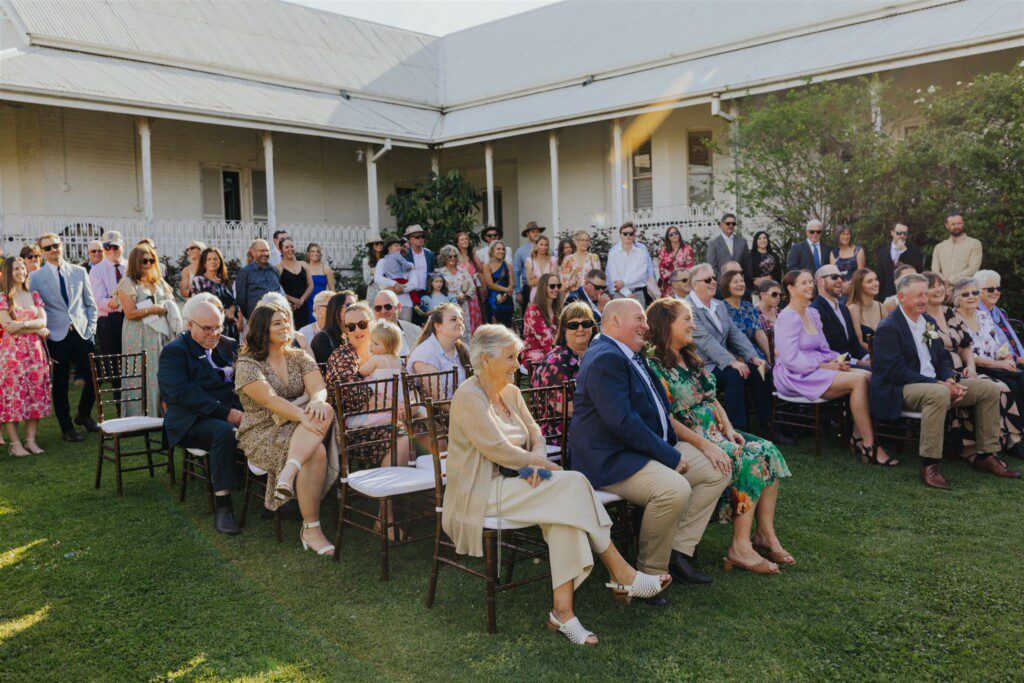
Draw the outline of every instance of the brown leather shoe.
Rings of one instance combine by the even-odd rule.
[[[921,479],[926,486],[942,490],[950,490],[950,486],[943,476],[937,464],[924,465],[921,470]]]
[[[972,463],[972,467],[976,470],[989,473],[999,477],[1018,479],[1022,475],[1018,472],[1008,469],[1004,463],[994,455],[991,455],[982,459],[977,459]]]

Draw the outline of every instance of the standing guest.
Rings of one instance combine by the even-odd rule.
[[[456,545],[456,552],[478,556],[483,555],[482,530],[485,515],[500,515],[503,519],[538,524],[549,547],[554,606],[548,617],[548,629],[561,632],[575,645],[597,645],[597,637],[582,626],[573,611],[573,593],[588,576],[593,566],[592,547],[608,569],[619,601],[659,594],[670,581],[670,576],[649,576],[633,570],[615,548],[610,537],[611,521],[586,479],[577,472],[566,472],[546,458],[545,441],[518,389],[511,383],[517,363],[520,341],[507,328],[489,325],[481,328],[473,337],[472,358],[475,375],[454,393],[447,462],[449,476],[441,523]],[[502,478],[497,468],[533,468],[530,477]],[[537,471],[548,470],[543,479]]]
[[[896,223],[890,232],[892,240],[888,244],[881,246],[877,254],[876,267],[877,276],[880,284],[879,291],[876,295],[879,301],[895,295],[895,271],[900,265],[905,264],[911,265],[918,273],[924,269],[923,260],[923,255],[920,249],[908,242],[909,227],[902,223]]]
[[[748,425],[746,399],[747,392],[752,397],[762,430],[768,427],[771,414],[771,381],[766,368],[763,378],[757,367],[767,364],[758,355],[753,345],[731,320],[722,303],[714,299],[717,283],[710,264],[699,264],[690,270],[690,279],[693,290],[687,299],[693,309],[695,325],[694,342],[701,358],[725,393],[725,406],[731,422],[740,429],[746,430]],[[787,437],[776,434],[774,440],[780,443],[793,442]]]
[[[400,355],[408,356],[416,345],[422,331],[421,327],[403,319],[401,315],[402,307],[398,297],[392,291],[384,290],[379,292],[373,303],[373,310],[375,319],[390,322],[401,328],[403,339],[401,346]]]
[[[733,538],[724,561],[724,568],[729,571],[733,566],[759,574],[778,574],[780,564],[793,565],[796,560],[781,544],[775,532],[774,519],[780,479],[791,475],[789,469],[778,449],[771,442],[736,430],[716,397],[715,380],[705,367],[694,346],[692,334],[695,327],[690,306],[686,301],[659,299],[648,310],[649,329],[646,335],[652,346],[650,363],[654,374],[666,388],[676,437],[696,447],[718,471],[730,477],[731,483],[725,495],[733,525]],[[755,513],[757,520],[757,532],[751,541]],[[759,549],[770,557],[771,562],[758,553]]]
[[[381,288],[376,279],[376,269],[378,264],[385,254],[383,247],[383,240],[378,231],[373,231],[367,238],[366,244],[367,250],[367,255],[363,257],[361,265],[363,281],[366,288],[366,301],[373,301],[377,293]]]
[[[995,271],[991,270],[979,270],[975,275],[981,292],[979,304],[979,309],[986,311],[997,329],[996,335],[1001,344],[1006,343],[1011,354],[1018,366],[1024,365],[1024,346],[1010,323],[1007,315],[998,305],[1002,291],[1000,274]]]
[[[306,269],[312,280],[313,288],[306,300],[306,321],[313,320],[313,301],[320,292],[334,289],[334,272],[324,261],[322,248],[316,243],[309,243],[306,249]]]
[[[730,477],[715,465],[727,465],[726,457],[717,455],[714,463],[690,444],[678,441],[669,411],[670,406],[661,382],[656,380],[642,352],[648,327],[645,312],[634,299],[612,300],[605,308],[600,335],[590,346],[580,366],[568,439],[568,451],[572,468],[584,473],[595,488],[607,490],[645,509],[640,530],[638,563],[639,570],[660,575],[667,570],[673,578],[695,584],[710,584],[713,580],[692,566],[693,554],[720,497]],[[663,606],[668,603],[664,594],[645,600],[650,605]]]
[[[818,312],[828,346],[838,354],[848,354],[849,361],[852,366],[870,367],[870,357],[859,341],[850,312],[839,300],[842,294],[843,286],[842,276],[836,265],[830,264],[820,267],[815,275],[818,291],[818,295],[811,304]]]
[[[605,306],[611,299],[607,291],[605,275],[602,270],[595,268],[587,273],[582,286],[576,290],[569,293],[565,298],[565,305],[578,301],[586,304],[590,307],[596,323],[600,324],[602,312]]]
[[[858,341],[865,349],[870,349],[874,331],[884,315],[882,303],[877,300],[877,296],[880,289],[880,279],[871,269],[861,268],[856,271],[851,281],[847,306]]]
[[[503,239],[503,233],[502,229],[497,227],[488,225],[489,226],[480,226],[482,245],[476,250],[475,255],[478,261],[482,264],[486,264],[489,259],[489,250],[491,243],[497,240]],[[507,254],[506,258],[511,268],[511,254]]]
[[[866,266],[866,258],[864,248],[854,243],[851,229],[845,225],[839,225],[835,232],[837,246],[830,251],[829,263],[837,267],[844,283],[842,293],[844,302],[849,292],[850,282],[854,273],[857,270]]]
[[[463,310],[464,320],[472,321],[471,303],[476,297],[476,290],[472,276],[469,271],[459,263],[459,251],[454,245],[446,245],[439,250],[439,257],[440,273],[443,277],[450,295]],[[468,331],[465,340],[468,345],[469,336]],[[479,316],[479,308],[476,312]]]
[[[483,322],[481,304],[481,298],[482,286],[480,273],[482,266],[482,262],[478,260],[472,249],[470,233],[461,230],[456,236],[455,246],[457,250],[458,266],[467,271],[469,275],[474,288],[472,294],[468,297],[469,319],[470,334]]]
[[[29,275],[42,266],[44,262],[40,248],[36,245],[26,245],[22,247],[19,255],[25,262]]]
[[[237,275],[235,283],[235,293],[236,303],[243,317],[248,320],[261,298],[269,292],[284,294],[280,281],[280,277],[276,268],[269,265],[270,249],[266,241],[258,238],[252,244],[249,250],[249,255],[252,261],[242,268]]]
[[[272,247],[268,261],[271,267],[276,268],[280,263],[283,257],[281,246],[282,240],[290,238],[286,230],[276,230],[272,236]]]
[[[862,370],[851,369],[848,362],[838,360],[838,353],[828,347],[823,330],[819,312],[811,306],[814,295],[814,278],[808,271],[791,271],[785,276],[782,285],[786,289],[789,305],[779,313],[775,330],[776,345],[775,386],[780,395],[814,401],[822,398],[829,400],[848,396],[854,425],[851,448],[862,461],[880,466],[896,466],[898,462],[890,457],[875,441],[869,406],[869,374]]]
[[[506,260],[506,247],[502,241],[496,240],[491,243],[489,250],[489,256],[482,272],[485,284],[488,290],[488,303],[487,308],[490,314],[490,322],[511,326],[514,308],[513,293],[515,289],[515,277]]]
[[[670,226],[665,233],[663,245],[658,254],[658,262],[659,284],[662,296],[671,297],[674,291],[670,281],[673,274],[681,270],[689,270],[695,263],[694,253],[691,245],[683,242],[679,228],[675,226]]]
[[[762,278],[758,286],[759,294],[759,301],[757,305],[760,325],[768,339],[769,354],[768,359],[770,364],[774,364],[775,346],[774,330],[778,315],[781,296],[781,285],[774,280]]]
[[[534,221],[529,221],[520,235],[527,240],[515,251],[512,263],[512,280],[517,301],[524,309],[530,299],[529,285],[527,280],[525,264],[533,249],[534,244],[540,235],[546,228],[540,226]]]
[[[226,263],[220,250],[215,247],[207,247],[201,252],[196,269],[196,274],[192,279],[188,296],[194,296],[199,293],[204,292],[210,293],[218,299],[224,312],[223,329],[223,334],[235,339],[239,337],[240,315],[235,304],[234,288],[229,281]]]
[[[559,240],[556,259],[558,268],[557,271],[560,275],[564,283],[565,278],[562,274],[563,268],[571,267],[571,264],[567,264],[566,260],[575,253],[575,246],[572,240],[565,238]],[[572,282],[575,286],[571,289],[575,289],[579,286],[579,282],[582,278],[580,273],[575,273]]]
[[[691,293],[692,289],[689,277],[689,269],[685,270],[681,269],[673,272],[669,278],[669,282],[672,292],[669,298],[680,300],[684,299]]]
[[[529,305],[535,298],[536,291],[540,278],[545,274],[551,273],[559,274],[559,265],[554,256],[550,255],[550,244],[548,238],[542,235],[534,242],[530,256],[525,260],[524,271],[530,290],[529,297],[524,299],[524,305]]]
[[[886,298],[882,303],[882,312],[883,318],[887,316],[899,306],[898,300],[895,294]],[[905,275],[914,274],[918,272],[911,264],[902,264],[894,270],[894,276],[897,282]]]
[[[313,298],[313,304],[312,311],[313,319],[309,324],[296,332],[296,338],[302,348],[308,352],[311,356],[315,355],[312,350],[311,343],[313,338],[323,330],[326,320],[326,313],[329,300],[337,293],[331,290],[324,290],[317,293]]]
[[[160,354],[157,375],[160,395],[165,406],[164,429],[169,447],[199,448],[209,454],[210,477],[215,499],[215,528],[218,532],[231,535],[241,533],[233,515],[231,492],[239,488],[237,467],[238,449],[235,431],[242,424],[242,405],[234,389],[233,358],[222,354],[218,347],[224,326],[224,316],[218,308],[202,299],[190,298],[183,306],[182,312],[188,330],[166,345]]]
[[[593,339],[597,334],[597,325],[591,310],[585,303],[579,301],[566,304],[558,320],[558,330],[553,347],[540,363],[534,365],[531,381],[533,388],[557,387],[576,379],[581,360]],[[562,430],[560,423],[552,424],[547,423],[542,427],[546,437],[561,436]],[[550,407],[554,414],[561,414],[563,407],[560,393],[556,392],[550,403]],[[571,418],[573,407],[571,403],[564,407]]]
[[[870,406],[875,419],[898,420],[903,409],[922,412],[919,445],[919,452],[922,459],[921,478],[926,486],[943,490],[950,489],[938,466],[942,456],[946,414],[952,405],[974,407],[975,431],[977,442],[976,469],[986,469],[981,462],[999,452],[999,412],[1000,390],[994,382],[975,378],[963,378],[958,382],[937,330],[935,320],[926,314],[928,281],[923,275],[911,274],[902,277],[897,284],[898,309],[882,321],[876,330],[873,347],[874,352],[870,388]]]
[[[636,228],[632,222],[627,221],[619,229],[620,242],[609,250],[606,269],[607,281],[611,286],[611,294],[613,298],[624,297],[632,297],[646,307],[649,293],[652,298],[657,298],[657,273],[651,256],[646,246],[638,242],[636,236]]]
[[[945,225],[950,237],[935,246],[932,256],[931,271],[935,272],[947,282],[954,283],[963,278],[973,277],[981,267],[983,256],[983,247],[980,241],[964,233],[964,216],[958,212],[952,212],[947,217]]]
[[[416,308],[419,315],[425,316],[440,304],[445,303],[460,304],[454,295],[450,295],[449,290],[448,283],[443,272],[438,272],[430,275],[428,279],[428,293],[421,298]],[[468,316],[468,311],[464,310],[464,316]]]
[[[284,238],[280,243],[282,258],[276,268],[278,273],[281,287],[293,311],[294,329],[304,327],[308,322],[306,302],[313,292],[314,285],[312,277],[307,265],[297,259],[294,241],[290,238]]]
[[[87,249],[88,253],[88,259],[81,265],[86,269],[87,273],[91,273],[92,268],[103,261],[104,255],[102,242],[95,240],[89,242]]]
[[[754,347],[760,358],[767,361],[771,357],[771,352],[768,338],[761,324],[759,311],[751,302],[743,299],[746,289],[743,273],[739,271],[729,271],[723,278],[720,288],[720,294],[727,313],[732,322],[748,339]]]
[[[310,345],[313,357],[318,364],[325,364],[335,349],[339,347],[345,343],[344,326],[344,314],[348,304],[344,293],[339,293],[334,295],[328,300],[325,315],[323,329],[311,338]]]
[[[250,317],[244,345],[235,367],[235,387],[241,398],[243,416],[237,434],[238,444],[250,463],[268,474],[264,506],[273,511],[293,497],[297,498],[303,523],[300,538],[304,550],[311,549],[319,556],[332,556],[334,549],[320,527],[319,510],[323,494],[334,484],[327,479],[326,449],[323,442],[333,421],[334,411],[327,402],[328,392],[319,369],[306,353],[292,346],[291,310],[273,305],[259,305]],[[309,400],[303,409],[292,402],[305,394]]]
[[[37,242],[47,261],[47,265],[31,274],[28,287],[41,298],[45,309],[47,325],[50,333],[46,340],[50,358],[53,363],[52,390],[52,405],[60,426],[63,440],[71,442],[81,442],[85,438],[74,429],[75,423],[92,432],[99,432],[99,426],[90,416],[95,399],[91,374],[87,372],[74,423],[71,418],[68,394],[71,366],[89,367],[89,354],[95,352],[94,341],[97,322],[97,310],[85,269],[63,259],[63,244],[55,233],[43,233]]]
[[[201,272],[198,268],[198,262],[202,252],[206,249],[205,244],[199,241],[194,240],[189,243],[186,249],[187,262],[185,266],[181,271],[178,292],[182,299],[187,299],[190,295],[192,278]]]
[[[771,280],[777,282],[782,279],[782,260],[775,251],[767,232],[762,230],[754,234],[753,247],[748,260],[747,275],[748,280],[756,288],[760,288],[760,283],[766,280]]]
[[[453,304],[442,304],[428,316],[419,339],[408,359],[407,366],[412,372],[417,374],[456,370],[457,384],[466,379],[466,369],[469,365],[469,352],[462,340],[465,328],[461,310]],[[433,397],[439,399],[450,398],[454,388],[448,388],[446,395]]]
[[[109,355],[122,353],[122,334],[124,315],[115,291],[127,271],[127,262],[122,257],[124,243],[120,232],[109,231],[103,236],[102,247],[105,258],[89,272],[89,279],[98,310],[98,317],[96,338],[100,353]]]
[[[533,365],[541,362],[554,345],[555,337],[562,308],[561,284],[556,273],[543,274],[534,290],[534,300],[527,308],[524,314],[524,333],[523,362],[529,371]]]
[[[122,352],[126,354],[145,352],[147,356],[147,364],[145,382],[147,414],[153,418],[162,414],[157,374],[159,357],[164,346],[174,338],[183,326],[180,313],[174,303],[174,295],[169,285],[162,278],[156,251],[149,246],[137,246],[130,253],[125,277],[119,282],[115,291],[125,318],[122,330]],[[140,400],[123,405],[122,416],[138,416],[143,414]],[[137,398],[138,392],[129,392]]]
[[[0,269],[0,327],[4,333],[0,337],[0,375],[4,379],[0,384],[0,426],[6,425],[11,456],[20,457],[45,452],[36,444],[36,434],[39,420],[51,415],[50,368],[44,347],[44,341],[48,335],[46,314],[42,298],[27,288],[28,272],[26,264],[20,257],[6,257]],[[25,442],[23,447],[19,437],[18,424],[25,422]]]
[[[737,219],[733,213],[725,213],[719,222],[720,232],[707,242],[707,261],[711,266],[716,277],[722,278],[722,269],[726,262],[735,261],[745,270],[750,257],[749,248],[745,238],[736,233]]]
[[[800,270],[807,270],[813,273],[828,261],[830,250],[821,240],[823,225],[820,220],[814,219],[809,221],[806,226],[806,240],[792,245],[788,254],[786,266],[787,271]]]
[[[600,259],[598,255],[590,252],[591,238],[588,232],[584,230],[577,230],[573,236],[574,251],[562,260],[560,270],[563,286],[566,291],[575,291],[583,286],[590,272],[601,268]],[[604,277],[602,272],[602,282]]]
[[[409,272],[410,282],[407,290],[421,295],[426,293],[427,276],[436,270],[435,260],[433,252],[425,247],[425,233],[421,225],[412,225],[406,228],[404,236],[409,242],[409,248],[404,254],[407,261],[413,264],[414,268]],[[410,307],[402,312],[408,317],[402,318],[416,323],[420,322],[412,314],[411,302]]]

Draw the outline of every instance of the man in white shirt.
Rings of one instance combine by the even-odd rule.
[[[403,307],[398,298],[392,290],[382,290],[376,295],[373,305],[375,319],[387,321],[399,326],[402,332],[402,342],[399,355],[407,357],[415,346],[423,328],[399,317]]]
[[[637,242],[635,225],[628,221],[619,228],[620,242],[609,250],[606,271],[607,281],[610,286],[611,293],[614,298],[629,297],[636,299],[646,308],[648,301],[658,297],[656,272],[653,261],[646,246]]]
[[[484,226],[481,233],[482,245],[474,252],[477,259],[483,264],[487,264],[490,258],[489,253],[490,245],[494,242],[503,238],[503,230],[494,226]],[[509,250],[506,250],[505,261],[512,267],[512,258]]]
[[[124,315],[120,308],[119,301],[114,291],[127,270],[127,263],[122,257],[124,244],[121,234],[116,231],[109,231],[103,235],[101,247],[104,253],[104,259],[93,266],[89,273],[89,278],[98,311],[96,339],[101,354],[120,354],[122,350],[122,331]]]
[[[271,246],[269,262],[270,266],[275,268],[282,262],[281,243],[284,239],[289,239],[289,236],[286,230],[278,230],[273,233],[271,242]]]

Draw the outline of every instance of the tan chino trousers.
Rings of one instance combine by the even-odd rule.
[[[910,383],[903,388],[904,408],[922,413],[919,452],[922,458],[940,460],[942,455],[946,415],[952,405],[952,398],[946,383]],[[966,387],[966,394],[954,405],[958,407],[973,406],[976,435],[976,449],[978,453],[997,454],[1000,450],[1000,389],[998,384],[986,379],[970,378],[961,380],[961,384]]]

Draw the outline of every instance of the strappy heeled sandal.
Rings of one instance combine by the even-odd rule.
[[[796,561],[793,555],[787,551],[783,550],[779,551],[773,551],[767,546],[759,544],[753,544],[754,549],[760,553],[767,556],[773,562],[778,565],[795,565]]]
[[[877,444],[870,446],[861,446],[859,449],[862,462],[873,465],[884,467],[894,467],[899,465],[899,461],[889,455],[889,459],[883,462],[878,460],[878,446]]]
[[[280,476],[275,486],[274,499],[282,501],[287,501],[294,497],[294,488],[293,484],[288,484],[281,481]],[[303,465],[295,459],[290,459],[286,461],[285,466],[291,463],[296,464],[296,478]]]
[[[335,545],[329,544],[315,551],[318,556],[333,555],[335,551]],[[316,528],[321,526],[319,521],[311,522],[312,523],[302,522],[302,530]],[[313,549],[312,545],[304,539],[300,530],[300,540],[304,550],[308,550]]]
[[[588,642],[588,638],[596,635],[583,627],[581,623],[576,616],[564,623],[560,622],[551,611],[546,626],[552,632],[558,632],[563,634],[572,643],[578,645],[595,646],[597,642]]]
[[[671,582],[671,576],[668,582],[662,585],[660,576],[647,574],[637,571],[632,585],[625,585],[614,582],[606,582],[606,587],[612,589],[614,600],[621,604],[628,604],[633,597],[642,598],[651,598],[665,590]]]
[[[723,559],[723,571],[730,572],[735,568],[753,573],[767,575],[773,575],[780,572],[777,566],[772,570],[772,564],[763,558],[758,562],[754,564],[746,564],[732,558],[728,554]]]

